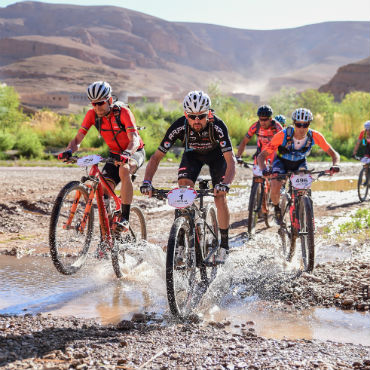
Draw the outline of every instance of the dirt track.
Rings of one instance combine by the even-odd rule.
[[[77,319],[63,319],[35,316],[24,319],[8,316],[0,317],[0,343],[5,344],[7,350],[0,349],[0,363],[4,368],[44,368],[49,363],[52,369],[77,368],[136,368],[160,352],[158,359],[154,359],[144,368],[165,369],[182,367],[188,369],[200,368],[229,369],[247,368],[252,369],[282,368],[321,369],[370,369],[370,356],[368,347],[317,341],[281,340],[267,340],[253,334],[253,327],[238,336],[224,330],[222,325],[199,326],[195,324],[176,325],[163,328],[150,321],[121,323],[121,327],[101,327],[96,322]],[[313,275],[305,275],[293,281],[282,272],[277,272],[269,279],[270,271],[264,275],[263,264],[249,266],[253,271],[238,282],[241,296],[257,294],[275,308],[293,310],[308,307],[339,307],[364,311],[369,310],[369,301],[361,298],[361,286],[370,281],[369,241],[359,236],[347,236],[333,235],[327,238],[325,227],[368,204],[359,205],[355,190],[343,192],[318,192],[314,194],[315,212],[317,219],[317,241],[321,250],[330,252],[317,266]],[[1,177],[0,212],[0,252],[20,256],[27,254],[48,254],[48,225],[53,202],[60,188],[69,181],[80,179],[82,171],[76,168],[0,168]],[[242,264],[238,253],[264,254],[264,261],[276,250],[276,227],[268,230],[259,224],[255,240],[245,239],[247,204],[251,173],[247,170],[239,169],[235,183],[241,185],[229,199],[232,214],[231,227],[231,241],[236,245],[238,240],[244,240],[244,246],[234,247],[228,264]],[[136,196],[136,203],[140,205],[147,217],[150,241],[165,247],[174,211],[164,208],[160,201]],[[170,187],[176,184],[176,166],[160,168],[154,182],[156,186]],[[360,169],[358,165],[347,164],[341,176],[355,177]],[[341,258],[340,250],[348,252],[350,257]],[[135,187],[142,181],[142,169]],[[48,340],[40,342],[38,333]],[[171,337],[171,341],[165,341],[165,337]],[[229,289],[228,285],[219,289]]]

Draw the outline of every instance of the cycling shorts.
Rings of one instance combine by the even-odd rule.
[[[289,171],[296,171],[302,169],[307,169],[307,162],[305,158],[297,161],[291,161],[284,158],[278,157],[277,156],[273,163],[272,168],[272,173],[283,174],[287,173]]]
[[[184,151],[178,172],[178,180],[183,179],[189,179],[195,183],[204,164],[209,166],[210,173],[212,180],[213,187],[217,184],[223,181],[227,166],[226,161],[219,147],[214,150],[202,155],[193,151],[185,152]]]
[[[117,166],[112,163],[106,163],[102,170],[102,174],[105,179],[109,182],[114,183],[114,187],[115,186],[120,182],[119,170],[119,166]],[[144,148],[137,150],[130,158],[130,160],[132,160],[136,162],[137,167],[135,171],[135,172],[143,165],[145,158],[145,152]],[[120,156],[116,154],[110,152],[109,154],[109,158],[117,159],[118,161],[120,160]]]

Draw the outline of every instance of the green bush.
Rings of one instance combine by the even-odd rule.
[[[0,132],[0,151],[4,151],[12,149],[16,141],[16,139],[14,135],[6,132]]]
[[[22,129],[16,138],[15,148],[19,150],[20,155],[27,158],[38,158],[42,157],[43,153],[43,147],[38,136],[30,129]]]

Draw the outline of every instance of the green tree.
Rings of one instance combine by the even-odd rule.
[[[297,99],[297,106],[306,108],[311,110],[314,115],[319,113],[323,115],[327,124],[332,124],[333,122],[335,108],[336,106],[334,102],[334,96],[329,93],[322,93],[314,89],[308,89],[300,94]]]
[[[13,88],[5,85],[0,85],[0,127],[4,133],[7,130],[15,132],[19,129],[20,125],[25,119],[25,117],[22,112],[19,111],[19,99],[18,95]]]
[[[269,103],[273,109],[275,115],[280,114],[284,115],[288,118],[290,118],[293,111],[297,108],[298,94],[294,88],[282,87],[279,93],[270,98]]]

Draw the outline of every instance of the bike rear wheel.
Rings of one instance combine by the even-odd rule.
[[[80,228],[89,196],[89,189],[78,181],[73,181],[64,186],[58,195],[52,211],[49,229],[49,241],[51,257],[56,268],[61,274],[70,275],[76,273],[84,264],[86,260],[91,242],[93,230],[94,216],[94,211],[92,206],[87,218],[85,227],[81,231]]]
[[[173,315],[179,318],[185,318],[190,314],[204,292],[208,283],[204,279],[204,274],[201,273],[201,268],[197,268],[196,256],[194,242],[194,237],[191,237],[191,232],[189,222],[185,217],[178,217],[174,222],[171,229],[167,247],[166,266],[166,276],[167,296],[170,310]]]
[[[358,195],[361,202],[365,201],[368,193],[369,185],[369,179],[368,168],[364,167],[360,170],[357,187],[358,189]]]
[[[300,198],[299,211],[299,222],[300,228],[299,233],[301,244],[301,251],[302,255],[301,260],[302,270],[308,272],[312,272],[314,268],[315,251],[314,238],[314,218],[312,204],[311,199],[307,196],[303,196]]]
[[[297,238],[291,223],[290,215],[289,211],[291,202],[290,197],[287,193],[283,193],[281,197],[281,201],[280,206],[282,214],[282,221],[278,233],[281,239],[282,245],[282,253],[284,260],[290,262],[294,256],[296,244],[296,238]]]
[[[124,274],[125,254],[130,252],[135,253],[145,246],[145,242],[147,238],[147,233],[145,217],[140,208],[136,206],[132,206],[130,210],[130,226],[128,231],[124,233],[113,233],[114,243],[111,255],[112,255],[112,262],[113,268],[117,278],[121,278]],[[138,261],[139,263],[143,261]]]
[[[249,235],[253,235],[255,232],[255,228],[258,218],[259,212],[261,208],[262,198],[262,183],[254,182],[253,182],[252,186],[249,200],[248,213],[248,231]]]

